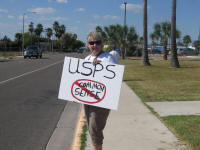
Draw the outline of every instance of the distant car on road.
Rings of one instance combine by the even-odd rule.
[[[39,46],[28,46],[24,51],[24,59],[26,59],[28,57],[29,58],[33,57],[38,58],[42,58],[42,51]]]
[[[77,49],[77,53],[84,53],[82,52],[87,51],[87,48],[86,47],[81,47]]]
[[[187,55],[185,56],[190,55],[197,55],[197,51],[193,49],[189,48],[180,48],[177,50],[177,54],[182,56]]]

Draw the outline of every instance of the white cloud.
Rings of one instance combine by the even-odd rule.
[[[75,33],[77,32],[79,28],[77,27],[72,27],[68,29],[70,32]]]
[[[4,9],[0,9],[0,12],[7,13],[8,13],[8,10]]]
[[[68,3],[68,0],[55,0],[59,3]]]
[[[95,19],[99,19],[101,17],[98,15],[93,15],[94,20]]]
[[[40,19],[40,20],[53,21],[67,21],[68,19],[69,18],[61,17],[46,17],[42,16]]]
[[[120,18],[118,16],[106,15],[102,17],[105,19],[110,19],[115,20]]]
[[[79,20],[75,22],[78,24],[80,24],[82,22]]]
[[[77,12],[82,12],[86,10],[83,8],[78,8],[74,10]]]
[[[34,12],[40,14],[51,14],[55,12],[55,9],[49,7],[47,8],[38,8],[28,9],[29,12]]]
[[[115,20],[120,18],[118,16],[106,15],[102,16],[98,15],[93,15],[92,17],[95,19],[102,19],[100,18],[106,19],[108,19]]]
[[[90,30],[94,30],[96,27],[97,26],[101,26],[101,24],[91,23],[88,24],[88,26],[92,29]]]
[[[23,19],[23,15],[20,15],[19,18],[21,21]],[[26,15],[24,15],[24,19],[27,19],[29,17]]]
[[[98,26],[98,24],[92,23],[87,24],[92,27],[94,27]]]
[[[143,5],[137,4],[127,4],[126,7],[127,10],[132,11],[136,13],[138,13],[143,9]],[[123,9],[125,9],[125,5],[123,4],[121,4],[120,8]]]
[[[152,26],[148,26],[148,31],[153,31],[153,27]]]
[[[12,29],[15,25],[8,23],[0,22],[0,27],[2,30],[3,32],[4,30],[4,29],[8,29],[12,27]],[[6,32],[7,31],[5,31],[5,32]]]
[[[13,19],[15,17],[11,15],[8,15],[8,16],[9,19]]]

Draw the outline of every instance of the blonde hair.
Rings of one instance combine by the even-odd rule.
[[[100,32],[92,31],[88,34],[87,38],[87,42],[89,42],[93,40],[101,40],[102,44],[103,42],[103,38]]]

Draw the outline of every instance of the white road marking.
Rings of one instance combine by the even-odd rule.
[[[38,71],[43,70],[55,65],[60,63],[64,61],[64,60],[60,61],[57,62],[44,67],[40,68],[39,69],[28,72],[15,77],[13,77],[9,79],[2,81],[0,83],[1,84],[8,82],[12,80],[14,80],[21,77],[25,76]]]

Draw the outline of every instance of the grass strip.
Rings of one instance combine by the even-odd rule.
[[[174,116],[162,117],[163,121],[168,124],[172,131],[175,131],[176,135],[183,140],[194,150],[200,150],[200,116],[191,115],[187,116],[183,115],[185,116]]]
[[[85,150],[87,138],[87,134],[86,133],[88,129],[86,123],[87,122],[85,122],[82,128],[82,133],[80,139],[81,137],[81,143],[80,150]]]
[[[19,52],[0,52],[0,57],[7,58],[7,59],[11,59],[16,56],[17,56]]]
[[[129,60],[122,60],[119,62],[125,66],[124,81],[129,85],[144,102],[170,101],[200,101],[200,95],[199,93],[200,89],[200,80],[199,76],[200,72],[200,60],[180,60],[181,68],[170,68],[170,61],[156,60],[151,60],[152,66],[149,67],[141,65],[141,60],[136,59],[132,60],[128,59]]]

